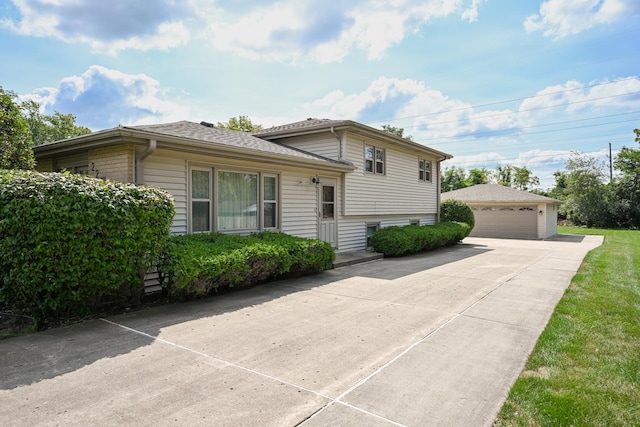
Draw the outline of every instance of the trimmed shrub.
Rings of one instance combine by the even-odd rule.
[[[446,199],[441,202],[440,213],[440,220],[444,222],[461,222],[466,223],[470,226],[469,233],[472,231],[475,225],[475,217],[471,208],[465,203],[459,200],[451,199]]]
[[[262,232],[249,236],[228,235],[218,233],[175,236],[170,239],[164,263],[160,267],[161,277],[169,279],[162,284],[171,295],[189,297],[206,295],[224,289],[245,287],[283,276],[309,274],[331,268],[336,255],[328,243],[317,240],[299,238],[281,233]]]
[[[169,237],[169,231],[174,215],[173,201],[170,195],[158,189],[100,180],[81,175],[62,173],[43,173],[0,170],[0,304],[18,309],[40,320],[58,320],[91,313],[109,296],[131,299],[131,303],[137,303],[142,293],[144,275],[157,261]]]
[[[434,225],[418,226],[414,225],[402,226],[393,226],[384,228],[376,231],[371,238],[371,243],[375,251],[383,253],[386,257],[396,257],[429,250],[455,244],[468,235],[470,228],[468,224],[459,222],[442,222]]]

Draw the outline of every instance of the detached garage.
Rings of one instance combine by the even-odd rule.
[[[470,236],[475,237],[510,238],[525,239],[544,239],[557,234],[557,221],[558,207],[562,202],[558,200],[495,184],[481,184],[441,194],[442,199],[454,199],[462,201],[469,205],[474,213],[476,224]]]

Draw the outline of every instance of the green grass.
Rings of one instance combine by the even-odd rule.
[[[640,426],[640,230],[613,230],[560,227],[559,232],[565,234],[593,234],[606,236],[603,245],[587,255],[528,359],[525,369],[514,385],[496,421],[495,426]]]

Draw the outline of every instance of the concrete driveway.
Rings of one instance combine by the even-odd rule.
[[[551,241],[533,241],[468,238],[461,245],[405,258],[380,260],[332,270],[312,277],[278,282],[219,297],[144,310],[0,341],[0,418],[4,426],[58,425],[241,426],[490,426],[550,316],[586,253],[603,242],[600,236],[563,236]]]

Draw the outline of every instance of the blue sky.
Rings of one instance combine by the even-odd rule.
[[[122,125],[187,120],[217,122],[244,114],[265,127],[311,118],[351,119],[375,127],[387,124],[403,128],[416,141],[456,156],[444,166],[495,168],[496,164],[526,166],[540,178],[542,188],[553,187],[553,172],[562,168],[570,151],[591,153],[607,161],[609,142],[615,152],[623,146],[635,146],[633,128],[640,128],[640,3],[636,0],[426,0],[422,1],[228,0],[111,0],[105,3],[89,0],[4,0],[0,5],[1,86],[42,104],[44,112],[73,113],[80,124],[96,130]]]

